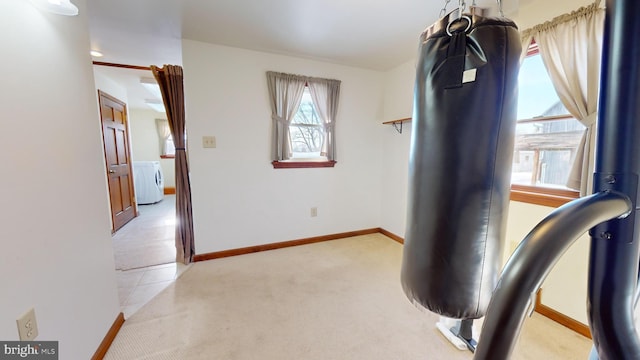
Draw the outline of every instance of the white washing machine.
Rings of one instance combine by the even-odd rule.
[[[138,204],[152,204],[161,201],[164,197],[164,184],[162,170],[159,161],[133,161],[134,177],[134,183],[136,194],[136,199]]]

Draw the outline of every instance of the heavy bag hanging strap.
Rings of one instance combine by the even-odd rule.
[[[409,175],[407,223],[402,268],[402,285],[407,296],[414,302],[444,316],[461,319],[474,319],[484,315],[499,275],[509,198],[510,176],[516,118],[517,78],[521,48],[519,32],[511,20],[467,14],[462,15],[458,12],[453,20],[450,13],[422,33],[416,76]]]
[[[450,29],[453,23],[449,23],[446,30],[451,39],[447,51],[447,57],[445,63],[446,68],[444,71],[449,75],[447,80],[450,81],[444,85],[445,89],[456,88],[461,87],[463,83],[463,75],[465,68],[466,44],[467,35],[465,31],[459,31],[452,34]],[[471,18],[464,16],[457,21],[467,21],[468,25],[466,30],[470,29],[471,25]]]

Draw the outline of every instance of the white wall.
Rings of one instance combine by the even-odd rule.
[[[173,159],[161,159],[160,141],[157,134],[156,119],[166,119],[166,115],[155,111],[151,109],[129,109],[129,119],[132,147],[132,157],[133,161],[159,161],[161,166],[164,178],[164,188],[175,188],[175,167]]]
[[[548,276],[543,285],[542,303],[582,323],[587,324],[586,302],[587,290],[587,280],[589,245],[589,235],[585,234],[565,253]],[[506,236],[511,250],[515,250],[518,244],[533,228],[537,224],[555,208],[511,201],[510,205],[507,232]]]
[[[160,118],[155,110],[129,109],[129,118],[130,132],[132,140],[132,161],[159,161],[160,157],[160,143],[156,128],[156,118]]]
[[[302,59],[183,40],[183,55],[189,159],[190,163],[196,252],[203,253],[376,227],[380,224],[380,159],[382,148],[380,141],[380,123],[382,119],[383,73]],[[336,129],[338,162],[334,168],[296,169],[273,169],[270,158],[271,122],[265,72],[270,70],[342,80]],[[217,149],[203,149],[201,138],[206,135],[217,136]],[[318,207],[318,217],[310,217],[310,207]]]
[[[98,71],[95,71],[95,67],[94,67],[93,76],[94,74],[95,89],[106,93],[127,104],[128,104],[128,100],[127,89],[123,86],[109,77]]]
[[[4,176],[0,177],[0,196],[3,202],[0,224],[4,248],[0,255],[0,281],[3,290],[0,299],[0,340],[18,340],[15,319],[31,307],[35,308],[40,333],[38,340],[60,340],[60,352],[65,359],[88,359],[95,351],[118,314],[119,308],[105,190],[106,185],[95,91],[90,56],[85,0],[74,0],[80,11],[79,17],[66,17],[41,12],[24,0],[5,0],[0,3],[0,42],[9,55],[0,58],[0,66],[4,69],[0,102],[4,120],[0,139],[6,153],[3,159]]]
[[[405,123],[403,134],[399,134],[390,126],[384,132],[382,141],[384,148],[382,163],[381,227],[404,238],[406,218],[406,199],[409,149],[411,133],[409,123]],[[588,258],[588,236],[583,236],[567,253],[561,260],[545,281],[543,303],[579,321],[586,323],[586,273]],[[407,117],[411,116],[413,89],[415,77],[415,59],[397,67],[386,73],[384,93],[384,121]],[[521,30],[552,19],[554,17],[593,3],[589,0],[570,0],[561,2],[550,0],[537,0],[520,6],[519,12],[514,19]],[[520,203],[511,201],[507,229],[507,239],[509,248],[514,249],[535,224],[554,209],[541,206]]]
[[[381,143],[383,148],[381,163],[383,169],[382,173],[381,216],[381,227],[399,236],[404,237],[406,220],[409,150],[410,146],[412,122],[404,122],[401,134],[396,131],[392,125],[384,125]],[[384,95],[384,116],[383,121],[388,121],[405,118],[412,117],[413,107],[413,96],[415,73],[415,59],[398,66],[385,74]]]

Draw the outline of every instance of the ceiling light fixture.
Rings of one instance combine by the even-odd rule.
[[[96,57],[101,57],[104,55],[99,51],[95,50],[91,50],[90,52],[91,56]]]
[[[70,16],[74,16],[78,15],[78,8],[69,0],[29,0],[33,5],[42,10],[56,14]]]

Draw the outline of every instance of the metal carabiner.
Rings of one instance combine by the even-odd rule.
[[[446,28],[446,33],[450,36],[452,36],[452,32],[450,30],[451,25],[457,21],[467,20],[467,25],[463,32],[466,32],[471,28],[472,22],[471,18],[468,16],[464,15],[460,17],[459,18],[452,21],[450,20]]]

